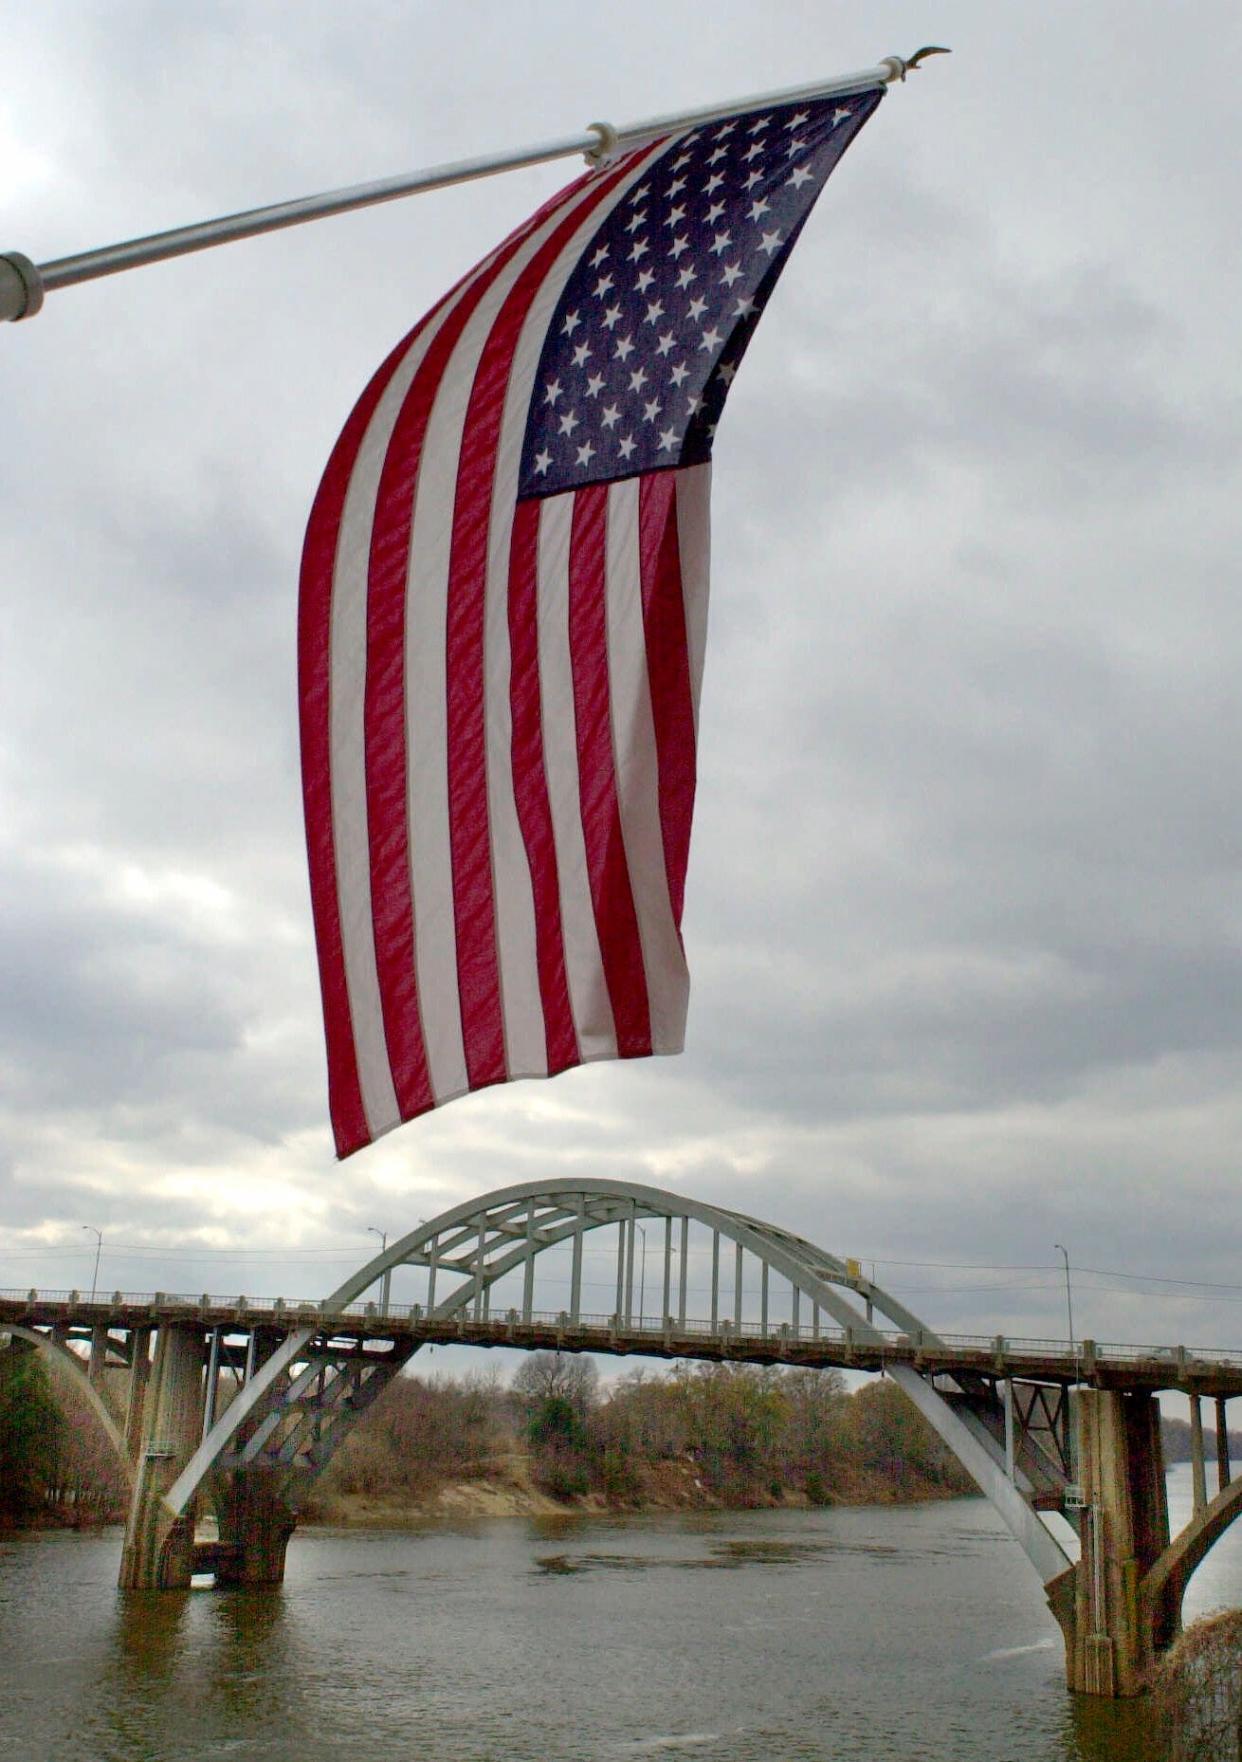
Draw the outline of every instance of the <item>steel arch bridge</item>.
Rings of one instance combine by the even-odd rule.
[[[1242,1508],[1242,1477],[1196,1499],[1196,1519],[1170,1548],[1155,1388],[1184,1386],[1196,1417],[1201,1394],[1217,1395],[1219,1428],[1226,1394],[1242,1393],[1242,1366],[1166,1350],[940,1337],[858,1265],[759,1219],[645,1185],[571,1178],[506,1187],[448,1210],[395,1241],[320,1304],[254,1307],[241,1298],[124,1298],[39,1308],[34,1292],[20,1314],[0,1299],[0,1323],[70,1359],[123,1457],[125,1440],[138,1456],[121,1582],[134,1587],[187,1585],[193,1571],[214,1570],[219,1581],[271,1582],[282,1577],[286,1545],[307,1492],[359,1418],[422,1345],[449,1342],[884,1370],[905,1392],[992,1503],[1044,1584],[1066,1637],[1070,1685],[1105,1694],[1133,1692],[1149,1659],[1177,1632],[1182,1592],[1192,1569]],[[111,1368],[128,1367],[128,1406],[123,1433],[100,1400]],[[1081,1539],[1077,1562],[1043,1520],[1056,1510]],[[195,1543],[195,1515],[204,1504],[216,1508],[220,1540]],[[90,1375],[66,1343],[89,1309]],[[394,1279],[415,1287],[415,1301],[392,1302]]]

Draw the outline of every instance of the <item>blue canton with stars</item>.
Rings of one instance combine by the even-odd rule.
[[[831,171],[884,94],[878,89],[853,97],[803,101],[710,124],[676,139],[599,227],[568,280],[547,333],[534,385],[523,449],[519,497],[537,497],[709,460],[718,419],[742,356],[806,218]]]

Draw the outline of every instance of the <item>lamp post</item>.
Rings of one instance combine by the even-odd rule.
[[[85,1232],[92,1233],[96,1236],[96,1251],[92,1279],[90,1298],[91,1303],[95,1302],[97,1289],[99,1268],[102,1248],[102,1231],[96,1227],[83,1225],[82,1228]]]
[[[387,1316],[389,1308],[391,1273],[391,1268],[386,1268],[382,1274],[380,1300],[381,1315]],[[381,1237],[381,1253],[385,1252],[387,1244],[387,1232],[375,1226],[367,1226],[367,1231]]]
[[[1077,1368],[1077,1352],[1075,1342],[1072,1303],[1072,1295],[1069,1256],[1066,1248],[1058,1243],[1053,1245],[1063,1258],[1066,1292],[1070,1350],[1075,1359],[1075,1364]]]

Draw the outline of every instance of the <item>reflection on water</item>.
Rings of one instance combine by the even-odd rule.
[[[342,1762],[385,1750],[431,1762],[599,1762],[700,1755],[735,1762],[1140,1762],[1146,1721],[1142,1707],[1071,1699],[1064,1691],[1060,1637],[1034,1580],[982,1501],[915,1507],[493,1522],[406,1532],[303,1532],[290,1549],[288,1583],[278,1590],[139,1595],[114,1590],[120,1536],[40,1535],[0,1541],[0,1644],[6,1667],[0,1703],[0,1756],[78,1762]],[[1195,1580],[1189,1611],[1242,1597],[1242,1534],[1228,1538]],[[1190,1499],[1175,1473],[1172,1500],[1179,1515]]]

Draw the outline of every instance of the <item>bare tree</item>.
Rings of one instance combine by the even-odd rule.
[[[599,1376],[594,1360],[586,1356],[543,1351],[534,1353],[525,1360],[514,1376],[512,1390],[524,1407],[530,1412],[550,1399],[568,1401],[579,1421],[584,1422],[597,1400]]]
[[[1171,1762],[1242,1762],[1242,1608],[1215,1614],[1191,1624],[1156,1670],[1153,1686],[1166,1729]]]

